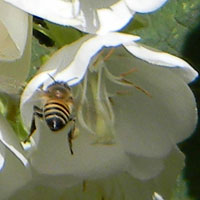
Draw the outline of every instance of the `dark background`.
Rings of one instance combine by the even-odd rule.
[[[189,194],[196,199],[200,199],[200,111],[200,80],[199,78],[194,82],[190,85],[190,86],[195,96],[197,102],[199,121],[198,119],[198,124],[195,132],[191,137],[182,143],[180,145],[181,150],[183,151],[186,156],[186,166],[184,172],[184,177],[185,177],[187,181],[187,185],[189,189]],[[186,40],[184,44],[182,54],[185,59],[200,73],[200,22],[194,29],[189,32],[186,38]]]

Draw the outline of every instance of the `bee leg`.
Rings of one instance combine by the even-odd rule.
[[[69,148],[72,155],[74,154],[72,148],[72,139],[74,138],[75,126],[75,120],[73,117],[71,120],[70,118],[70,123],[72,123],[72,127],[71,125],[70,130],[68,134],[68,138]]]
[[[38,108],[40,107],[34,106],[33,109],[34,110],[32,120],[30,131],[29,135],[28,136],[24,141],[24,143],[28,142],[30,138],[33,134],[36,129],[35,118],[36,116],[40,118],[44,117],[43,116],[43,112],[42,109]]]

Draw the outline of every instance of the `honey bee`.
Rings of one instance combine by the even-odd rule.
[[[72,139],[74,138],[75,126],[75,119],[72,113],[74,105],[74,102],[72,94],[71,89],[67,83],[68,82],[62,82],[56,81],[53,77],[49,76],[55,81],[44,90],[42,88],[43,84],[40,88],[42,92],[42,98],[44,99],[44,103],[43,108],[39,108],[38,106],[34,105],[33,108],[34,112],[33,113],[32,121],[30,131],[30,133],[27,138],[24,142],[25,143],[28,141],[33,134],[36,129],[36,125],[35,120],[36,116],[43,119],[46,123],[50,130],[54,132],[58,131],[69,125],[68,138],[69,148],[72,155],[73,155],[72,144]]]

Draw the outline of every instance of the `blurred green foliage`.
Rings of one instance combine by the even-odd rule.
[[[175,55],[180,56],[183,49],[184,43],[191,31],[197,27],[200,20],[200,0],[169,0],[160,10],[151,14],[143,15],[145,14],[140,14],[136,15],[133,21],[125,28],[124,32],[132,33],[138,35],[142,38],[142,42],[149,45],[153,47]]]

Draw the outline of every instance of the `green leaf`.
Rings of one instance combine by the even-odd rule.
[[[14,96],[3,93],[1,93],[0,96],[0,113],[7,119],[9,123],[15,131],[16,134],[20,140],[23,140],[27,134],[25,129],[24,128],[23,124],[21,120],[19,108],[19,97],[21,96],[15,95]]]
[[[69,44],[77,40],[84,35],[83,34],[83,33],[73,28],[65,26],[57,25],[50,22],[46,21],[46,25],[47,23],[49,37],[55,42],[56,47],[60,48],[61,47],[65,45],[65,44]]]
[[[43,64],[47,61],[50,56],[56,49],[51,47],[47,47],[44,45],[40,44],[38,40],[34,37],[33,36],[32,43],[32,51],[31,64],[31,68],[29,73],[28,80],[29,80],[34,76],[37,71],[41,66]]]
[[[142,38],[142,42],[155,48],[177,55],[179,55],[183,48],[184,43],[190,31],[196,27],[200,20],[199,14],[200,6],[200,0],[170,0],[158,11],[151,14],[137,14],[133,20],[129,25],[124,31],[130,33],[138,35]]]

